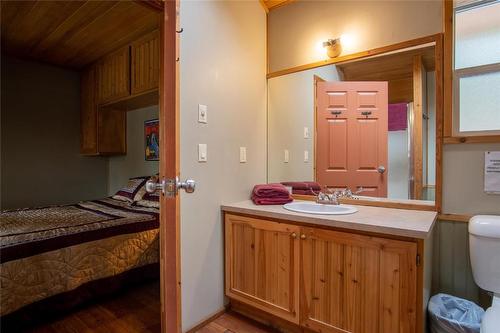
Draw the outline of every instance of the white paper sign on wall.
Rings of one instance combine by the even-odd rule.
[[[484,192],[491,194],[500,194],[500,151],[489,151],[485,152],[484,187]]]

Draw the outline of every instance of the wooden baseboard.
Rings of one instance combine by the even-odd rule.
[[[195,333],[199,331],[202,328],[222,315],[226,312],[229,306],[228,304],[227,306],[226,306],[218,311],[214,314],[204,320],[192,328],[187,331],[186,333]]]

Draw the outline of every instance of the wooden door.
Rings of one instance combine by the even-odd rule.
[[[159,34],[157,30],[136,41],[131,46],[131,91],[132,95],[150,91],[158,88],[159,74],[159,58],[160,54],[159,45]]]
[[[362,195],[381,197],[387,197],[388,135],[388,101],[387,82],[317,82],[316,139],[316,181],[330,188],[349,188],[355,191],[359,186],[364,188]],[[385,168],[383,173],[380,167]]]
[[[298,324],[299,253],[299,227],[297,226],[228,214],[225,216],[225,249],[226,267],[225,288],[227,296]]]
[[[159,12],[160,20],[160,74],[159,91],[160,159],[159,166],[161,179],[174,179],[180,173],[179,162],[180,147],[179,142],[179,91],[178,87],[179,73],[179,64],[177,60],[179,52],[179,34],[175,32],[180,29],[179,24],[179,0],[167,1],[150,0],[146,2],[139,2]],[[160,268],[162,333],[178,333],[182,332],[181,295],[181,279],[180,272],[181,268],[180,245],[180,205],[179,194],[172,197],[161,195],[160,200]]]
[[[117,51],[110,54],[98,61],[97,66],[97,92],[99,105],[100,104],[111,102],[130,95],[130,50],[129,46],[126,46]]]
[[[97,111],[96,96],[95,89],[96,91],[95,67],[92,66],[85,69],[81,72],[81,108],[80,115],[81,123],[80,152],[85,155],[94,155],[98,154],[97,131]]]
[[[301,233],[306,237],[301,242],[301,325],[320,332],[387,333],[404,333],[416,331],[416,300],[417,274],[416,261],[417,247],[416,243],[393,240],[319,229],[303,228]]]

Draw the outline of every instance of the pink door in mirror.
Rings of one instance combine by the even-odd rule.
[[[388,93],[387,82],[317,82],[316,137],[316,182],[331,188],[349,188],[354,191],[361,187],[365,190],[360,195],[382,197],[387,197],[388,161]]]

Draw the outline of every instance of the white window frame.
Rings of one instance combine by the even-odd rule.
[[[452,62],[453,84],[453,94],[452,123],[452,130],[453,136],[462,137],[487,136],[493,136],[500,135],[500,130],[464,131],[460,131],[460,79],[463,78],[491,73],[500,72],[500,63],[496,63],[484,65],[455,69],[455,27],[456,19],[455,19],[457,12],[475,8],[497,2],[499,0],[487,0],[485,1],[481,1],[475,2],[462,6],[454,8],[453,13],[453,57]]]

